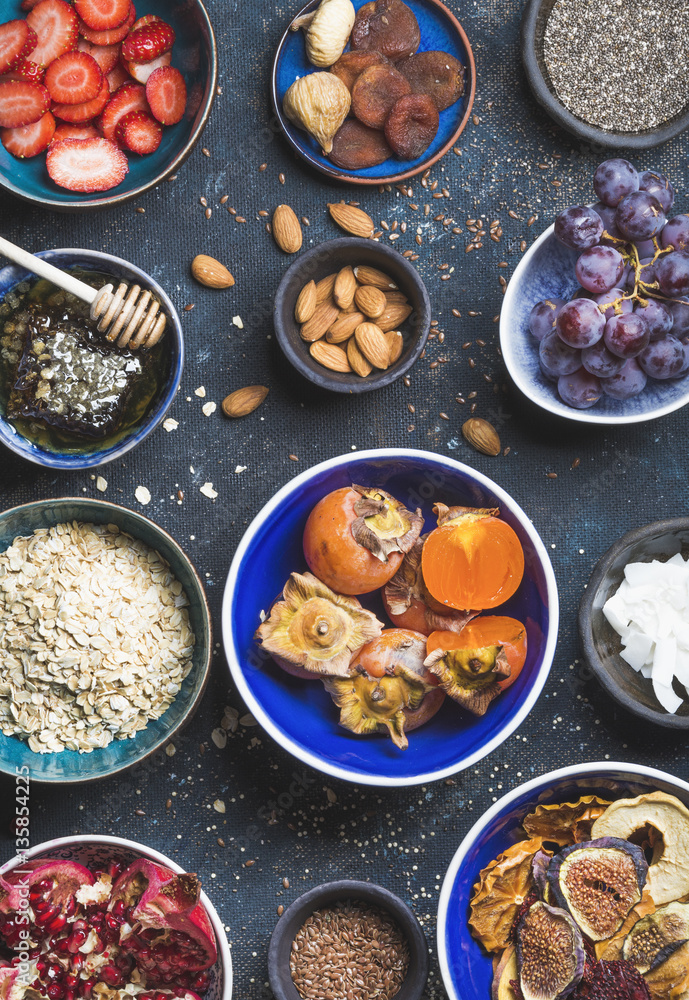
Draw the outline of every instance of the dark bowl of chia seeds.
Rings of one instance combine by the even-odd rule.
[[[275,1000],[310,1000],[326,996],[332,1000],[365,1000],[372,995],[384,1000],[420,1000],[424,993],[429,971],[428,946],[422,929],[411,909],[394,894],[373,883],[351,880],[342,880],[321,885],[305,893],[289,906],[279,919],[271,938],[268,960],[270,984]]]
[[[522,17],[521,32],[522,57],[527,79],[535,98],[557,124],[584,143],[619,150],[642,150],[656,147],[672,139],[689,127],[689,79],[682,61],[675,54],[685,50],[689,39],[689,15],[677,16],[677,7],[669,0],[658,0],[660,32],[644,31],[639,22],[634,0],[602,0],[599,5],[586,0],[528,0]]]

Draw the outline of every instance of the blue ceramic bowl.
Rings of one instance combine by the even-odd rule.
[[[618,401],[604,395],[591,409],[579,410],[568,406],[558,397],[556,385],[547,379],[540,368],[538,343],[529,332],[529,316],[534,305],[548,297],[570,298],[580,288],[574,270],[578,253],[565,247],[554,235],[554,226],[550,226],[536,241],[519,263],[507,287],[500,318],[500,343],[505,364],[515,384],[527,398],[549,412],[573,421],[603,425],[618,425],[642,422],[657,418],[680,408],[689,402],[689,376],[664,382],[649,379],[646,389],[636,397],[623,401]]]
[[[116,279],[138,284],[151,290],[160,301],[168,318],[165,338],[169,341],[170,357],[168,379],[141,424],[116,443],[102,449],[71,453],[51,451],[40,447],[21,435],[7,418],[0,400],[0,442],[21,457],[44,467],[72,470],[81,470],[94,467],[120,458],[143,441],[162,421],[173,402],[181,380],[184,358],[184,345],[181,324],[174,306],[162,287],[141,269],[117,257],[99,251],[72,249],[40,251],[37,256],[60,268],[79,266],[113,275]],[[16,265],[10,265],[0,270],[0,300],[21,281],[32,278],[28,271]]]
[[[189,97],[186,114],[179,124],[164,129],[162,141],[156,153],[145,156],[129,155],[129,172],[121,184],[109,191],[82,195],[59,187],[48,176],[44,154],[24,161],[11,156],[0,144],[0,185],[22,199],[59,211],[78,211],[110,206],[136,198],[157,185],[181,166],[193,150],[207,122],[216,93],[217,79],[217,50],[213,30],[206,11],[200,0],[146,0],[138,14],[156,14],[171,25],[177,34],[171,63],[184,75]],[[18,16],[18,3],[13,0],[0,0],[0,22]]]
[[[292,123],[283,112],[284,95],[295,80],[317,70],[307,58],[303,31],[292,32],[289,27],[280,41],[273,66],[272,93],[275,112],[288,141],[299,155],[323,174],[348,183],[366,185],[398,182],[419,173],[436,163],[454,144],[466,125],[474,102],[476,79],[476,68],[470,43],[459,21],[440,0],[405,0],[413,11],[419,24],[421,36],[419,51],[445,51],[457,58],[465,68],[466,76],[465,94],[459,101],[441,113],[438,133],[429,147],[418,160],[404,161],[392,158],[377,166],[352,172],[338,168],[324,155],[315,139]],[[294,18],[316,9],[321,0],[310,0]],[[358,10],[367,0],[353,0],[354,7]]]
[[[379,787],[411,785],[440,779],[472,765],[498,747],[524,720],[541,692],[552,663],[558,630],[558,602],[555,578],[545,548],[528,517],[504,491],[485,476],[453,460],[422,451],[381,449],[333,458],[301,474],[282,488],[254,519],[236,551],[225,590],[222,621],[225,650],[234,682],[253,715],[275,740],[304,763],[340,779]],[[483,718],[472,717],[448,699],[430,723],[410,734],[409,749],[400,752],[386,736],[359,737],[338,726],[338,712],[321,683],[293,679],[274,664],[270,656],[257,647],[253,638],[262,611],[268,610],[291,572],[307,569],[302,550],[303,529],[311,509],[326,493],[353,483],[381,486],[409,507],[421,507],[428,524],[433,524],[432,504],[439,500],[451,505],[500,508],[502,517],[515,529],[525,550],[525,574],[519,590],[499,611],[525,622],[528,636],[528,659],[517,681],[493,703]],[[385,616],[378,596],[364,601],[380,617]]]
[[[208,680],[212,649],[210,616],[203,585],[192,563],[174,539],[150,520],[135,512],[101,500],[82,498],[63,498],[32,502],[0,513],[0,551],[5,551],[16,536],[30,536],[36,530],[75,520],[87,523],[112,524],[154,549],[168,562],[174,575],[182,584],[189,601],[190,623],[196,638],[193,666],[173,704],[159,719],[149,722],[146,728],[131,739],[115,741],[105,748],[82,754],[72,751],[50,754],[35,754],[22,740],[0,734],[0,772],[14,776],[27,766],[31,781],[64,783],[89,781],[113,775],[142,761],[162,748],[191,717],[199,705]]]
[[[488,810],[467,834],[455,855],[446,874],[439,901],[437,933],[438,954],[444,985],[450,1000],[490,1000],[493,975],[491,959],[471,936],[467,922],[469,901],[480,871],[510,845],[524,838],[520,825],[522,820],[537,804],[576,800],[583,795],[597,794],[612,800],[639,795],[658,790],[674,795],[689,806],[689,784],[667,773],[641,765],[607,762],[596,762],[576,765],[552,772],[521,785],[503,797]]]

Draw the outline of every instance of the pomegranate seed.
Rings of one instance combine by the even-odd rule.
[[[66,990],[64,994],[64,1000],[75,1000],[76,996],[76,991],[72,990]]]
[[[35,921],[37,926],[43,927],[50,923],[59,913],[59,908],[56,906],[52,906],[43,912],[41,912],[36,916]]]
[[[39,896],[33,906],[35,913],[39,914],[44,913],[52,907],[50,901],[46,900]]]
[[[71,895],[65,906],[64,911],[67,916],[72,916],[76,910],[76,906],[77,906],[75,898]]]
[[[122,974],[114,965],[106,965],[101,968],[100,973],[101,980],[111,987],[118,987],[122,985],[124,981]]]
[[[58,983],[54,983],[47,987],[46,992],[49,1000],[64,1000],[64,990],[62,986]]]
[[[93,987],[97,984],[97,980],[94,976],[88,979],[81,982],[81,990],[82,996],[86,998],[86,1000],[90,998]]]
[[[107,871],[110,876],[113,880],[118,877],[122,870],[122,865],[117,862],[112,861],[108,866]]]
[[[210,975],[205,971],[198,974],[192,981],[191,987],[193,991],[201,993],[207,990],[210,985]]]
[[[63,913],[59,913],[47,926],[47,929],[52,933],[56,933],[64,929],[67,924],[67,917]]]
[[[39,974],[43,975],[47,969],[47,965],[46,961],[42,959],[38,959],[36,962],[36,967]]]
[[[69,989],[74,989],[78,985],[79,981],[79,977],[73,973],[67,973],[64,978],[64,982],[65,986]]]
[[[54,887],[54,883],[52,879],[47,878],[42,880],[35,885],[35,889],[41,892],[45,892],[52,889]]]

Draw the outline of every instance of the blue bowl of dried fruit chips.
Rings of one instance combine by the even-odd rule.
[[[146,0],[137,6],[136,16],[156,15],[172,27],[176,37],[172,52],[172,66],[181,72],[186,86],[187,98],[185,115],[177,124],[164,127],[161,141],[156,151],[148,155],[128,154],[128,173],[118,185],[107,191],[81,194],[58,186],[48,175],[45,152],[22,160],[13,156],[0,143],[0,185],[22,199],[58,211],[79,211],[107,207],[137,198],[171,175],[185,162],[201,136],[210,114],[217,87],[217,47],[211,22],[201,0]],[[23,16],[18,3],[0,0],[0,21]],[[109,86],[116,89],[129,77],[125,69],[120,77],[110,73]],[[119,74],[121,65],[118,61],[115,72]],[[138,82],[129,78],[130,83]]]
[[[165,747],[198,708],[209,676],[212,645],[210,615],[202,583],[191,561],[173,538],[143,515],[101,500],[77,497],[35,501],[0,513],[0,562],[5,592],[11,580],[15,601],[25,604],[37,630],[33,638],[36,655],[29,673],[40,668],[39,645],[45,643],[55,680],[48,684],[44,670],[36,679],[37,692],[43,695],[42,703],[54,693],[69,701],[68,690],[82,709],[64,709],[78,731],[68,736],[68,726],[59,728],[64,746],[68,740],[75,748],[41,752],[55,746],[55,736],[24,684],[24,667],[16,651],[28,634],[0,593],[0,639],[3,682],[0,692],[0,773],[29,775],[31,781],[61,783],[82,782],[111,776],[145,760],[158,767],[166,760]],[[155,705],[156,691],[168,682],[176,685],[169,708],[130,737],[116,739],[82,752],[104,734],[87,693],[90,675],[94,680],[106,674],[98,698],[105,726],[126,725],[136,709],[147,712],[142,698],[154,705],[154,715],[163,705]],[[8,734],[15,713],[23,735]],[[172,631],[185,627],[193,633],[193,650],[186,634]],[[76,524],[97,526],[97,532],[77,530]],[[185,677],[175,673],[179,665],[189,669]],[[43,539],[56,526],[65,526]],[[145,655],[142,627],[147,638]],[[55,587],[53,573],[61,576]]]
[[[454,14],[439,0],[405,0],[419,25],[420,41],[417,52],[446,52],[463,65],[465,75],[463,95],[450,106],[440,112],[438,131],[427,149],[416,159],[398,159],[393,156],[373,166],[356,169],[336,166],[309,133],[297,127],[284,111],[284,97],[295,81],[318,70],[307,57],[303,30],[293,30],[296,20],[315,11],[319,5],[319,0],[311,0],[295,17],[281,39],[273,64],[272,79],[272,95],[275,112],[286,138],[297,153],[310,165],[327,176],[352,184],[369,185],[399,182],[431,167],[451,148],[465,127],[473,106],[476,82],[476,69],[471,46],[464,30]],[[357,12],[364,5],[365,0],[352,0]]]
[[[99,251],[62,249],[42,252],[36,255],[87,280],[91,276],[97,287],[109,280],[122,281],[149,289],[160,302],[168,322],[162,340],[148,352],[112,349],[100,336],[79,345],[85,364],[81,370],[65,357],[63,363],[51,368],[52,341],[45,354],[34,353],[35,344],[43,345],[34,324],[20,333],[24,306],[35,297],[38,308],[70,317],[69,300],[53,286],[41,283],[20,266],[10,265],[0,271],[0,442],[21,457],[48,468],[83,470],[118,459],[142,442],[162,422],[179,388],[184,360],[184,345],[180,321],[174,306],[160,285],[142,270],[121,259]],[[57,386],[70,385],[64,400],[58,395],[53,405],[44,395],[45,375]],[[84,414],[82,392],[94,415]],[[82,303],[74,308],[89,310]],[[117,382],[117,396],[112,389]]]

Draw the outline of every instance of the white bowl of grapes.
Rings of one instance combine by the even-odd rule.
[[[509,373],[519,389],[542,408],[567,419],[599,424],[621,424],[652,420],[689,403],[689,218],[676,203],[672,181],[655,170],[638,171],[627,159],[613,158],[598,165],[593,177],[596,203],[573,206],[563,211],[527,252],[515,272],[506,292],[500,323],[501,348]]]

